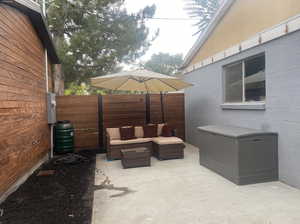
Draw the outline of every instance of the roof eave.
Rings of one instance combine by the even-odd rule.
[[[230,8],[235,1],[236,0],[225,0],[220,7],[216,13],[214,17],[210,22],[204,32],[200,34],[199,38],[197,39],[192,47],[188,52],[184,59],[184,61],[181,67],[181,69],[183,69],[187,67],[190,63],[199,50],[203,45],[209,37],[219,23]]]
[[[48,55],[50,59],[53,64],[60,64],[60,61],[58,55],[57,55],[54,43],[53,43],[51,35],[48,29],[42,12],[40,6],[36,3],[30,0],[0,0],[0,3],[4,3],[15,8],[19,10],[26,15],[27,15],[30,20],[40,39],[46,50],[47,48]]]

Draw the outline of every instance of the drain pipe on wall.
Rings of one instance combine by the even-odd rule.
[[[45,63],[46,69],[45,67],[46,83],[46,91],[48,95],[49,92],[49,78],[48,61],[48,56],[47,49],[45,49]],[[53,138],[53,132],[54,126],[52,123],[48,125],[50,125],[50,140],[51,138],[50,143],[50,159],[54,158],[53,157],[53,150],[54,146],[53,141],[54,143]],[[50,102],[50,107],[54,106],[56,105],[51,105],[54,103]],[[49,114],[49,111],[48,112]]]
[[[54,158],[53,157],[54,145],[54,124],[52,123],[48,124],[50,125],[50,159]],[[45,63],[46,69],[45,67],[46,83],[46,89],[47,95],[49,92],[49,77],[48,62],[48,58],[47,49],[45,49]],[[50,99],[50,105],[47,106],[50,107],[55,107],[55,101],[52,101],[51,97]],[[52,113],[51,111],[50,113]],[[48,99],[49,101],[49,98]],[[48,112],[49,114],[49,111]]]
[[[49,78],[48,61],[48,53],[46,47],[45,49],[45,68],[46,84],[46,92],[48,95],[49,91]],[[50,124],[50,155],[50,159],[53,158],[53,150],[54,146],[53,142],[53,131],[54,127],[53,124]],[[46,0],[43,0],[42,7],[42,9],[43,13],[45,19],[46,17]]]

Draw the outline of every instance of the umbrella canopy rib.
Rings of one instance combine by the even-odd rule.
[[[179,90],[170,84],[160,79],[157,80],[160,80],[162,82],[166,85],[172,88],[177,91]]]
[[[113,90],[117,90],[123,86],[128,80],[127,79],[122,83],[120,83],[122,84]]]
[[[138,82],[143,83],[148,81],[154,78],[150,78],[140,77],[136,78],[133,76],[129,76],[129,79],[131,79]]]
[[[106,83],[106,82],[110,82],[113,80],[111,79],[101,79],[103,80],[99,79],[95,79],[94,82],[95,85],[99,84],[100,85],[101,84],[102,85]],[[123,76],[122,78],[124,78]],[[125,80],[127,80],[126,78]]]

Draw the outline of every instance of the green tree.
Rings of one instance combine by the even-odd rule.
[[[170,75],[174,75],[178,73],[180,67],[183,62],[183,58],[182,54],[171,55],[167,53],[157,53],[159,54],[154,54],[150,57],[152,58],[141,66],[148,70],[149,70],[163,74]]]
[[[81,85],[77,85],[73,83],[72,82],[66,90],[65,88],[64,95],[89,95],[89,87],[84,83],[79,84]]]
[[[195,35],[201,32],[206,29],[209,23],[213,17],[220,6],[220,4],[221,0],[185,0],[187,1],[185,9],[189,14],[191,18],[195,18],[199,21],[194,25],[198,27],[198,31],[195,34]]]
[[[98,94],[105,95],[110,92],[108,90],[104,90],[96,88],[93,87],[88,84],[82,82],[80,85],[74,83],[70,83],[67,89],[64,90],[64,95],[98,95]]]
[[[53,0],[47,4],[47,15],[50,31],[53,35],[59,56],[62,62],[62,67],[65,78],[66,88],[73,83],[79,85],[83,82],[89,83],[89,78],[117,71],[119,69],[118,64],[122,62],[129,63],[144,54],[153,40],[158,35],[158,31],[151,40],[149,37],[149,31],[144,22],[144,18],[153,16],[156,8],[155,5],[145,7],[139,13],[133,14],[129,14],[124,7],[124,0]]]

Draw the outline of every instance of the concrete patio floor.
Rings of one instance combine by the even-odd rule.
[[[126,169],[122,169],[120,161],[108,162],[104,155],[98,155],[95,184],[100,185],[94,196],[93,224],[183,224],[194,224],[198,223],[205,224],[300,224],[300,191],[280,182],[274,182],[243,186],[238,186],[228,181],[222,177],[199,165],[199,155],[197,147],[186,144],[185,159],[161,161],[152,158],[152,167]]]

